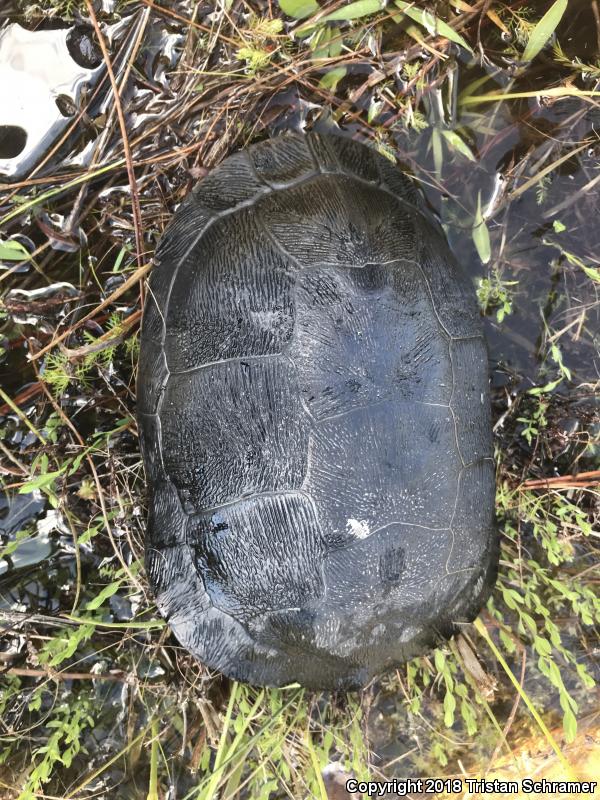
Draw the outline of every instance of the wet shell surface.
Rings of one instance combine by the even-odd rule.
[[[179,641],[206,665],[247,683],[278,686],[295,682],[317,689],[352,689],[364,685],[371,677],[430,649],[476,616],[495,581],[497,558],[487,354],[473,288],[409,177],[371,149],[345,138],[288,135],[236,152],[197,184],[175,214],[158,248],[144,312],[138,382],[138,417],[150,498],[145,564],[157,603]]]

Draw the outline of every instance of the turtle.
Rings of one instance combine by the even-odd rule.
[[[143,313],[137,389],[137,415],[149,493],[149,515],[145,543],[146,571],[157,605],[179,642],[206,666],[238,681],[261,686],[301,685],[313,690],[358,690],[379,675],[444,642],[478,614],[496,580],[498,539],[494,516],[494,470],[486,343],[470,277],[453,255],[441,227],[413,179],[372,148],[341,135],[283,134],[233,153],[197,183],[177,209],[156,250]]]

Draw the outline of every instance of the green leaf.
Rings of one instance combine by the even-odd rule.
[[[596,268],[587,266],[583,261],[573,254],[563,250],[561,250],[569,262],[581,268],[586,275],[592,280],[596,282],[600,282],[600,271]]]
[[[541,387],[535,387],[527,391],[527,394],[534,395],[534,396],[547,393],[551,391],[555,388],[562,382],[563,378],[561,377],[557,379],[548,383]]]
[[[347,71],[346,67],[337,67],[330,70],[323,76],[319,82],[319,86],[322,88],[328,89],[334,92],[340,80],[346,75]]]
[[[376,99],[372,98],[369,105],[367,120],[370,125],[378,116],[384,106],[384,102]]]
[[[500,628],[499,634],[505,650],[510,654],[514,653],[516,650],[516,646],[513,640]]]
[[[595,682],[591,675],[587,671],[586,666],[580,663],[575,665],[576,670],[581,681],[585,687],[591,689],[595,687]]]
[[[566,227],[562,222],[558,220],[554,220],[553,223],[553,228],[556,233],[560,233],[565,231]]]
[[[442,130],[442,134],[452,148],[456,150],[471,161],[475,162],[477,160],[468,146],[460,136],[456,132],[449,130]]]
[[[19,242],[15,240],[9,240],[4,242],[0,241],[0,260],[5,261],[17,261],[30,260],[31,256],[25,247]]]
[[[535,635],[534,640],[534,645],[536,650],[540,656],[548,656],[551,654],[552,650],[550,643],[545,639]]]
[[[114,595],[122,585],[124,579],[119,579],[112,582],[103,588],[97,596],[87,603],[86,607],[86,611],[89,611],[97,609],[104,603],[104,601]]]
[[[523,622],[530,630],[534,635],[537,633],[537,628],[536,624],[534,620],[530,615],[525,612],[521,612],[520,617]]]
[[[505,603],[510,609],[515,610],[525,602],[522,597],[516,590],[506,587],[502,587],[503,598]]]
[[[483,218],[481,208],[481,194],[479,191],[478,196],[477,208],[472,230],[472,238],[482,263],[488,263],[491,256],[491,247],[489,233],[487,226]]]
[[[44,473],[23,484],[19,489],[19,494],[27,494],[39,489],[43,489],[52,485],[57,478],[64,472],[65,466],[57,471]]]
[[[473,736],[477,730],[477,722],[475,714],[470,704],[466,700],[461,700],[461,716],[467,727],[467,731],[470,736]]]
[[[445,695],[444,702],[444,720],[445,726],[449,728],[453,726],[454,720],[454,714],[456,707],[456,700],[453,694],[448,690]]]
[[[337,28],[332,26],[322,26],[316,30],[315,34],[311,39],[309,46],[313,52],[313,59],[318,59],[338,56],[341,52],[343,44],[342,38],[337,35]]]
[[[430,11],[416,8],[410,4],[401,0],[395,0],[396,6],[408,17],[426,29],[431,35],[443,37],[458,44],[470,52],[474,52],[464,38],[445,22],[433,15]]]
[[[296,19],[303,19],[319,11],[319,6],[316,0],[279,0],[279,6],[285,14]]]
[[[445,655],[441,649],[437,648],[434,653],[434,661],[436,669],[439,673],[443,673],[445,669],[445,665],[446,659]]]
[[[543,48],[554,33],[564,14],[567,8],[568,0],[556,0],[547,12],[541,19],[534,28],[531,33],[522,57],[522,61],[532,61]]]
[[[341,8],[322,18],[321,22],[330,21],[348,21],[361,18],[376,13],[382,9],[384,4],[379,0],[357,0]]]

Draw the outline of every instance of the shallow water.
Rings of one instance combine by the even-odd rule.
[[[29,31],[16,22],[3,28],[0,34],[0,177],[15,179],[27,175],[68,126],[69,118],[74,117],[84,93],[90,90],[102,70],[96,46],[87,30],[80,28],[67,28],[37,31]]]

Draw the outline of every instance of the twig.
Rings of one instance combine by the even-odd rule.
[[[28,677],[44,677],[53,680],[97,680],[121,682],[129,683],[133,678],[126,674],[120,674],[100,673],[96,674],[87,672],[73,672],[14,667],[1,672],[0,674],[5,674]]]
[[[504,743],[507,739],[507,736],[513,724],[516,714],[522,696],[517,692],[510,712],[506,723],[502,731],[503,737],[498,743],[491,757],[485,773],[487,775],[492,768]],[[522,654],[522,658],[520,680],[520,685],[523,686],[525,678],[526,660],[526,650],[523,649]]]
[[[42,391],[42,386],[38,383],[33,383],[28,386],[13,399],[11,401],[12,404],[6,403],[0,406],[0,416],[5,416],[10,410],[14,411],[13,405],[17,406],[30,400]]]
[[[46,625],[56,627],[74,626],[78,624],[76,621],[61,617],[10,610],[2,610],[0,613],[0,626],[5,626],[5,629],[11,629],[18,625],[29,624]]]
[[[92,457],[88,451],[86,457],[95,485],[106,531],[116,556],[132,584],[144,595],[143,587],[133,575],[115,541],[104,498],[101,482]],[[64,423],[71,431],[81,447],[85,449],[85,444],[79,432],[60,405],[55,399],[44,382],[41,382],[43,390],[51,404]],[[78,543],[74,537],[74,544],[76,552],[78,575],[78,583],[80,582],[81,570],[78,551]],[[33,368],[37,371],[35,363]],[[33,353],[31,359],[33,360]]]
[[[70,359],[78,359],[83,358],[92,353],[95,353],[114,346],[123,341],[126,337],[127,331],[139,322],[142,314],[142,310],[136,310],[124,320],[118,324],[116,329],[108,331],[93,342],[78,348],[64,348],[65,355]]]
[[[0,387],[0,397],[4,400],[6,405],[15,413],[31,432],[38,438],[42,445],[48,444],[43,436],[31,422],[29,419],[24,413],[4,391]]]
[[[153,264],[149,263],[140,267],[119,287],[107,298],[91,311],[44,347],[27,357],[31,360],[36,360],[52,349],[70,335],[78,328],[86,322],[91,319],[100,311],[107,307],[119,297],[127,291],[147,273],[151,268]]]
[[[518,489],[522,491],[535,488],[568,488],[575,487],[586,488],[591,486],[600,484],[600,469],[587,472],[583,472],[576,475],[557,476],[553,477],[527,480],[519,485]]]
[[[123,142],[123,147],[126,166],[131,193],[131,197],[136,244],[138,269],[142,269],[143,257],[143,243],[141,213],[137,185],[127,131],[126,123],[123,111],[118,87],[107,48],[95,14],[93,6],[90,0],[86,0],[86,6],[100,46],[113,92],[114,100]]]

